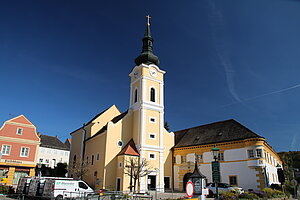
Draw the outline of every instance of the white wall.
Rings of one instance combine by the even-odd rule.
[[[70,151],[66,150],[54,149],[53,148],[39,147],[38,158],[37,162],[40,163],[44,164],[49,167],[54,168],[57,164],[58,163],[65,163],[69,164],[69,159]],[[54,161],[53,159],[55,159],[55,163]],[[41,161],[42,158],[42,163]]]
[[[256,171],[254,167],[249,167],[247,159],[248,159],[248,155],[247,148],[241,148],[237,149],[224,150],[224,162],[220,162],[221,178],[221,182],[225,183],[229,183],[229,176],[237,176],[238,187],[239,186],[246,190],[251,189],[258,190],[258,182],[257,184],[258,177],[256,176],[258,172]],[[211,162],[213,159],[212,152],[203,152],[203,162],[199,168],[201,173],[206,176],[208,182],[212,182],[212,175]],[[179,182],[182,182],[182,180],[177,180],[176,175],[179,171],[179,167],[175,166],[174,168],[175,180],[174,184],[175,188],[182,189],[179,186]],[[195,158],[194,154],[186,154],[186,162],[194,162]],[[176,155],[176,164],[180,164],[181,160],[179,155]],[[255,159],[255,167],[264,167],[257,164]]]

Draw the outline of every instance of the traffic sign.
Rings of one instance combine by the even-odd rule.
[[[297,180],[293,179],[294,180],[291,180],[292,187],[293,185],[294,187],[297,186],[298,183]]]
[[[186,185],[186,194],[188,198],[191,198],[193,196],[194,192],[194,184],[190,181],[188,181]]]
[[[202,195],[206,195],[205,196],[209,195],[209,189],[205,187],[202,189]]]

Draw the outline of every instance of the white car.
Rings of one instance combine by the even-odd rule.
[[[224,183],[218,183],[218,189],[219,193],[225,192],[230,190],[239,193],[239,194],[244,193],[244,192],[243,188],[238,187],[229,185],[230,184]],[[216,194],[216,188],[215,183],[208,183],[207,186],[208,189],[212,191],[213,194]]]

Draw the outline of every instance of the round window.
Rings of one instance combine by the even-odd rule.
[[[123,146],[123,141],[119,140],[117,143],[118,146],[121,147]]]

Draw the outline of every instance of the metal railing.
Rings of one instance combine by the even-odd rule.
[[[146,199],[144,200],[168,199],[172,199],[183,198],[184,194],[185,193],[179,192],[181,193],[171,190],[165,190],[165,192],[162,192],[163,188],[153,188],[148,190],[144,193],[139,193],[136,191],[104,191],[100,195],[99,191],[93,193],[79,192],[70,192],[64,191],[62,194],[63,199],[82,200],[126,200],[141,200]],[[56,200],[56,197],[30,196],[26,194],[16,194],[10,196],[14,198],[20,200],[34,199],[41,200]]]

